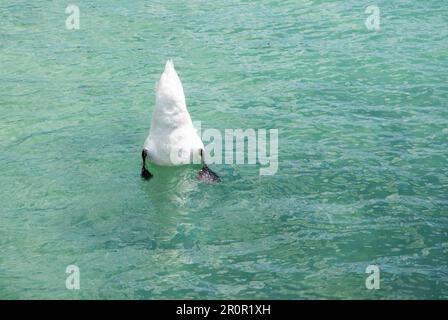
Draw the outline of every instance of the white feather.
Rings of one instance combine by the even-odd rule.
[[[164,166],[169,166],[187,164],[193,161],[200,164],[200,150],[205,148],[202,141],[193,125],[190,115],[187,109],[183,87],[180,79],[176,71],[172,60],[167,60],[165,68],[156,86],[156,101],[153,113],[150,131],[143,147],[148,153],[150,162]]]

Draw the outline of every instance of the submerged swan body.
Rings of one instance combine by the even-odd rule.
[[[204,145],[193,124],[189,113],[187,109],[183,87],[172,60],[166,62],[165,68],[156,86],[156,100],[151,123],[149,134],[143,146],[142,156],[143,160],[142,175],[146,180],[153,176],[146,168],[146,157],[148,157],[150,162],[163,166],[171,166],[188,164],[193,163],[202,163],[202,168],[197,177],[205,182],[219,182],[219,177],[206,166],[204,159]]]

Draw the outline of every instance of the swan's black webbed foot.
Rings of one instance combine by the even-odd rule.
[[[202,167],[202,168],[198,173],[198,179],[204,182],[204,183],[213,184],[221,182],[221,180],[218,175],[207,167],[207,165],[206,165]]]
[[[146,180],[148,180],[152,178],[153,176],[147,169],[143,167],[141,173],[141,177],[145,179]]]
[[[143,161],[141,173],[141,177],[146,180],[148,180],[152,178],[153,176],[146,167],[146,162],[147,152],[144,148],[142,151],[142,159]]]
[[[222,181],[221,180],[217,174],[210,169],[208,167],[205,163],[204,158],[203,151],[201,148],[200,152],[202,164],[202,168],[198,173],[198,179],[205,183],[212,184],[218,183]]]

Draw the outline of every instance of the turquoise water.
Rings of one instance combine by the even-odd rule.
[[[65,29],[67,1],[1,1],[0,6],[0,109],[0,298],[124,299],[241,298],[302,299],[308,298],[383,299],[448,298],[448,84],[448,39],[447,35],[448,9],[444,1],[253,1],[116,1],[112,4],[75,0],[80,9],[80,30]],[[206,128],[279,128],[279,171],[274,176],[259,176],[259,165],[212,165],[224,182],[213,187],[196,181],[197,167],[152,168],[155,178],[148,182],[140,179],[140,150],[148,132],[154,101],[154,84],[171,56],[182,79],[191,115]],[[367,30],[365,7],[376,3],[381,11],[381,30]],[[80,267],[80,290],[65,289],[66,267],[72,263]],[[380,266],[380,290],[365,289],[366,267],[373,264]]]

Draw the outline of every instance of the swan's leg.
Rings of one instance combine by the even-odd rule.
[[[206,183],[210,183],[211,184],[221,182],[221,180],[217,174],[210,169],[208,167],[205,162],[203,149],[200,149],[201,160],[202,164],[202,168],[199,172],[198,175],[198,179]]]
[[[141,173],[141,177],[145,179],[146,180],[148,180],[153,177],[153,176],[146,167],[146,162],[147,152],[144,148],[142,151],[142,159],[143,161]]]

